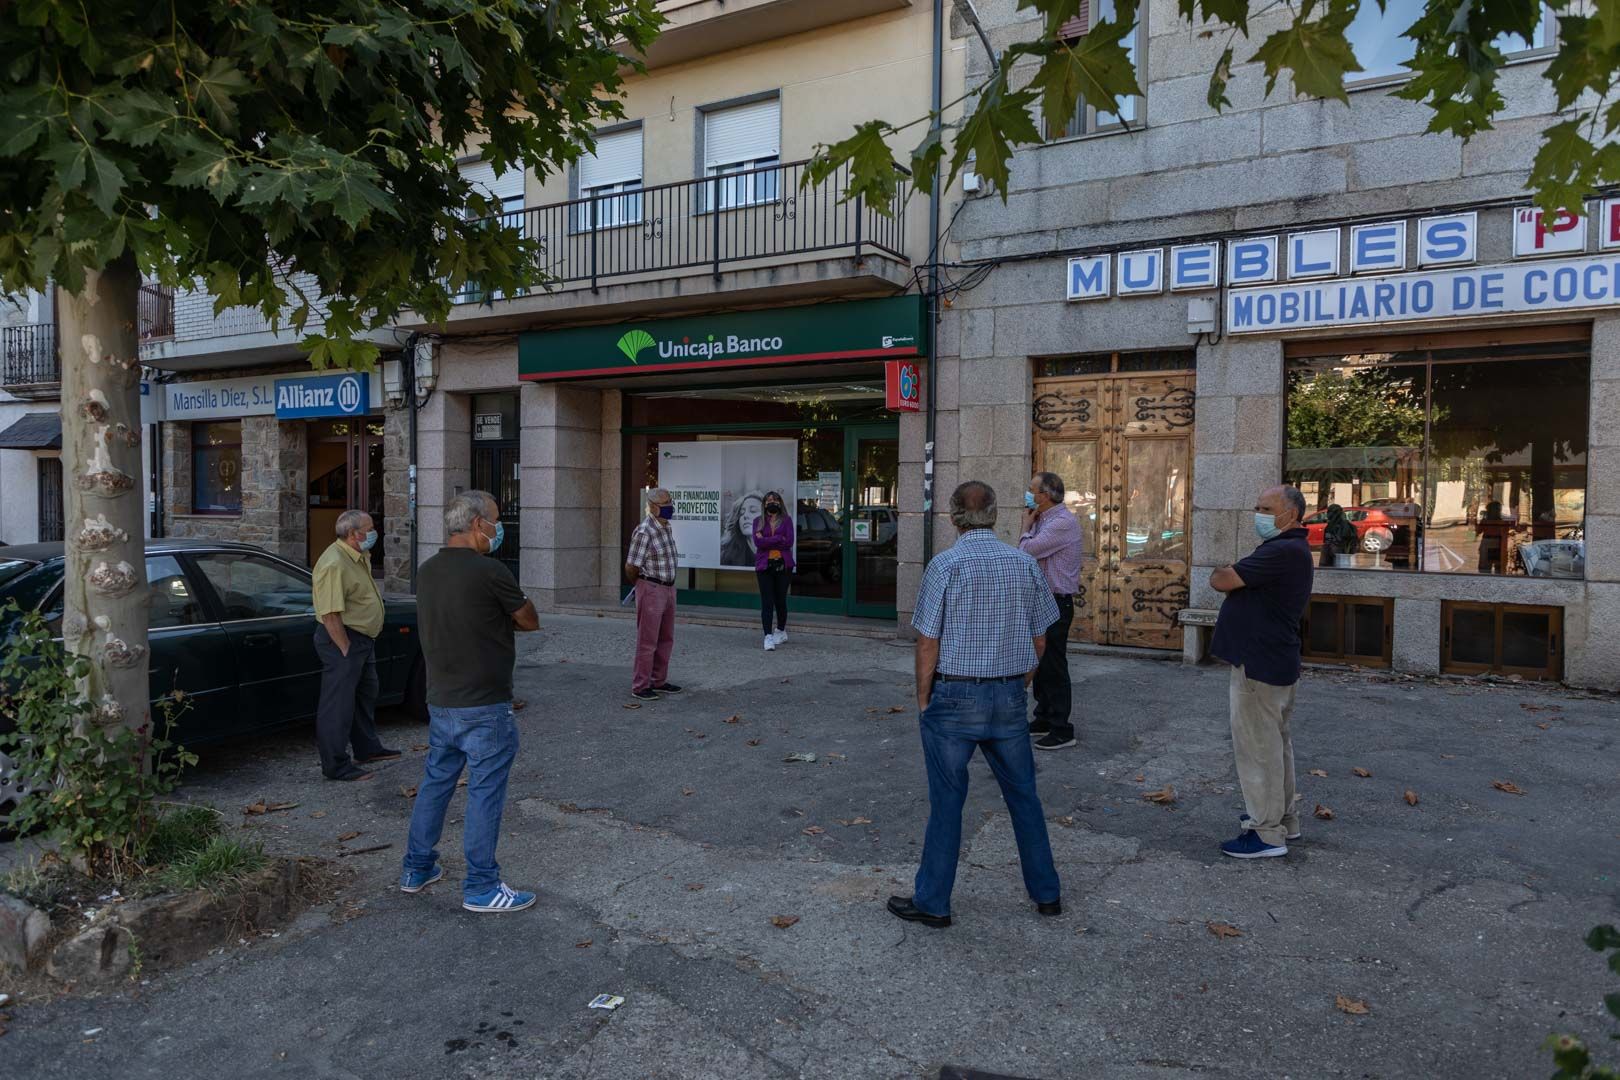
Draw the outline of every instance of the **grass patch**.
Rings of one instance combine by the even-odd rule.
[[[15,867],[0,877],[0,891],[18,897],[41,911],[52,914],[71,907],[74,901],[85,896],[93,896],[94,883],[65,864],[52,855],[46,855]]]
[[[206,890],[216,892],[224,891],[267,865],[268,859],[257,842],[242,842],[216,834],[202,846],[168,862],[150,875],[153,884],[166,891]]]
[[[164,866],[190,857],[207,847],[210,842],[223,832],[223,824],[220,815],[210,807],[192,804],[182,804],[170,808],[158,819],[146,844],[144,862],[149,866]]]

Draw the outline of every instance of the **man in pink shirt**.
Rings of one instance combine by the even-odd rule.
[[[1078,593],[1083,551],[1083,534],[1078,520],[1063,504],[1065,489],[1062,479],[1052,472],[1039,472],[1032,478],[1025,495],[1026,507],[1019,547],[1039,562],[1057,603],[1060,617],[1046,630],[1046,647],[1035,673],[1033,684],[1035,707],[1030,729],[1036,750],[1058,750],[1076,745],[1072,716],[1072,688],[1065,650],[1074,615],[1074,597]]]

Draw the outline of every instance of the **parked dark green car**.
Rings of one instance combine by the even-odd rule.
[[[316,711],[321,667],[315,651],[310,571],[252,545],[202,540],[149,539],[146,544],[148,603],[150,694],[154,702],[179,688],[190,701],[177,723],[174,737],[189,749],[231,737],[312,720]],[[421,661],[415,599],[386,599],[386,622],[376,648],[381,705],[402,705],[425,720],[425,669]],[[38,610],[59,633],[62,614],[63,544],[59,543],[0,547],[0,607],[14,599],[23,610]],[[22,795],[13,761],[0,752],[0,819]],[[10,637],[11,627],[0,621],[0,643]],[[10,719],[0,713],[0,730],[9,730]]]

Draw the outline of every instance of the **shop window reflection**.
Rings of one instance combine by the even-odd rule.
[[[1291,360],[1287,380],[1287,440],[1285,479],[1305,493],[1307,537],[1323,566],[1569,578],[1583,578],[1589,357],[1584,343],[1423,352],[1343,354]]]

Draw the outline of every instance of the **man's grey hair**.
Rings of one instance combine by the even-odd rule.
[[[444,520],[447,535],[463,534],[471,530],[475,518],[481,517],[494,523],[498,516],[498,506],[493,496],[483,490],[469,489],[454,496],[444,511]]]
[[[369,516],[365,511],[357,509],[344,510],[335,521],[335,535],[340,539],[345,539],[355,532],[360,530]]]
[[[1286,502],[1292,507],[1296,514],[1296,520],[1302,520],[1306,516],[1307,504],[1305,497],[1301,491],[1292,485],[1281,485],[1280,490],[1282,495]]]
[[[651,503],[670,498],[668,490],[661,487],[654,487],[647,490],[644,502]]]
[[[1043,492],[1055,503],[1062,503],[1065,495],[1065,487],[1061,478],[1055,472],[1043,471],[1034,474],[1034,480],[1038,490]]]
[[[983,482],[974,480],[962,483],[953,492],[949,501],[949,518],[958,529],[992,528],[997,520],[996,496],[992,488]]]

